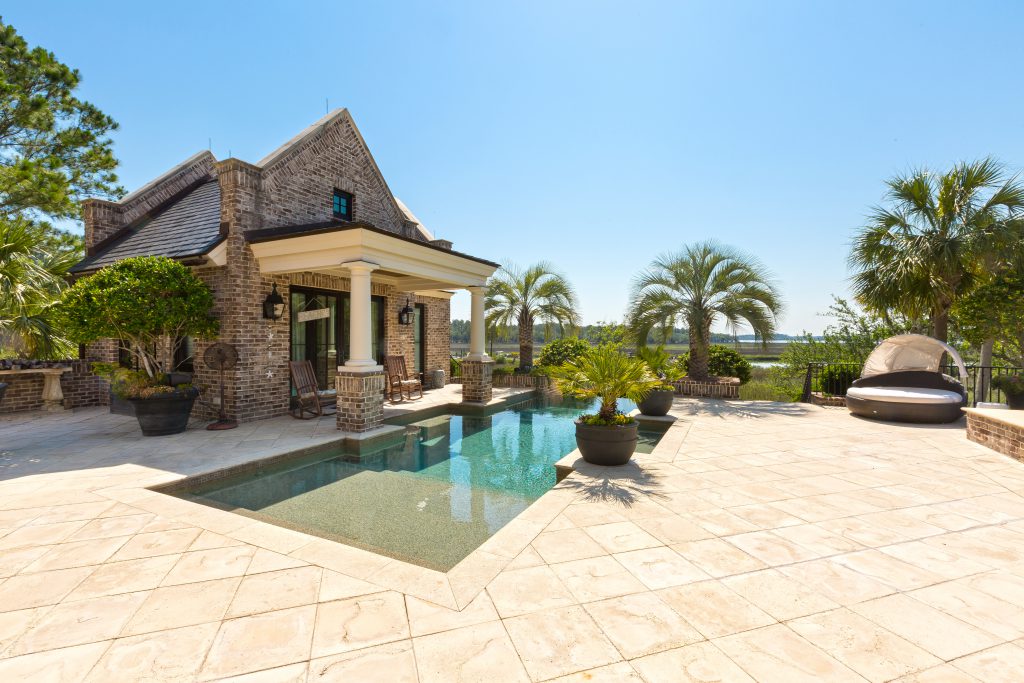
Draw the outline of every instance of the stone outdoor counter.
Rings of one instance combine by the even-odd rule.
[[[967,435],[969,439],[1020,461],[1024,461],[1024,411],[1014,410],[965,408],[967,416]]]

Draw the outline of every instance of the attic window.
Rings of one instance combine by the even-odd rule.
[[[353,195],[347,192],[341,190],[335,189],[333,193],[333,216],[347,221],[352,219],[352,211]]]

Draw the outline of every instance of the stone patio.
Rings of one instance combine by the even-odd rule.
[[[143,487],[339,438],[332,417],[321,421],[267,420],[226,432],[191,431],[179,436],[143,440],[134,421],[97,410],[0,418],[0,681],[647,681],[1019,681],[1024,659],[1024,465],[967,441],[963,427],[901,426],[859,420],[838,409],[807,405],[679,400],[673,413],[679,418],[652,454],[614,471],[578,464],[575,472],[446,574],[149,491]]]

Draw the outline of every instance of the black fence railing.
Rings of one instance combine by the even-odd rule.
[[[802,402],[809,402],[814,394],[825,396],[845,396],[847,389],[860,375],[863,365],[856,363],[809,363],[805,377],[802,398]],[[999,376],[1024,374],[1024,367],[1001,367],[970,365],[966,367],[967,377],[964,385],[968,395],[968,405],[974,406],[982,402],[1005,402],[1006,398],[1003,392],[992,386],[992,379]],[[942,369],[945,374],[960,379],[958,368],[954,365],[947,365]]]

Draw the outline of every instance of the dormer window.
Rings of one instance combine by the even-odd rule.
[[[333,193],[333,214],[335,218],[346,220],[352,220],[352,215],[353,195],[347,192],[341,190],[335,189]]]

